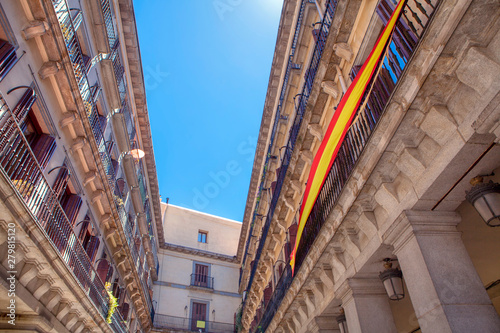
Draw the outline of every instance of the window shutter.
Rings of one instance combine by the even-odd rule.
[[[33,152],[38,162],[43,169],[45,169],[51,157],[54,152],[56,147],[56,143],[54,138],[50,136],[45,134],[41,134],[35,141],[32,147]]]
[[[52,187],[53,190],[56,196],[56,197],[60,199],[61,195],[65,192],[70,175],[68,169],[66,168],[61,168],[59,171],[55,181]]]
[[[86,234],[88,231],[89,221],[87,220],[85,220],[82,222],[82,226],[79,233],[78,237],[81,242],[83,242],[84,239]],[[87,219],[87,217],[85,218]]]
[[[62,199],[61,205],[68,218],[69,221],[72,226],[75,224],[75,221],[82,203],[81,199],[78,195],[74,194],[69,194],[71,195],[64,195]]]
[[[94,262],[100,242],[100,240],[98,236],[91,236],[90,241],[87,247],[87,253],[92,263]]]
[[[273,292],[271,282],[270,282],[264,291],[264,307],[266,307],[270,300]]]
[[[108,261],[104,260],[101,260],[98,265],[97,270],[97,274],[103,283],[105,283],[107,278],[108,272],[110,269]]]
[[[129,304],[125,302],[121,305],[121,306],[119,310],[122,317],[125,321],[128,319],[129,308]]]
[[[8,42],[4,40],[0,39],[0,78],[1,78],[5,77],[9,70],[12,68],[16,61],[17,57],[14,46]]]

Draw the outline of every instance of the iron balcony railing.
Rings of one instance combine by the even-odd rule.
[[[296,115],[290,129],[289,138],[281,162],[280,170],[278,175],[274,192],[266,218],[261,237],[255,256],[255,263],[259,261],[263,249],[278,200],[292,155],[305,111],[308,100],[320,61],[329,31],[330,25],[334,16],[337,3],[337,0],[327,0],[326,7],[322,22],[317,35],[317,41],[306,73],[305,80],[298,104],[296,107]],[[250,290],[258,264],[255,264],[251,269],[247,290]],[[271,151],[272,147],[271,145],[268,150]],[[301,4],[304,5],[305,1]]]
[[[124,116],[130,142],[136,142],[136,130],[134,116],[131,109],[127,93],[126,81],[124,75],[124,68],[119,49],[119,40],[116,36],[111,10],[111,4],[109,0],[101,0],[101,7],[103,12],[108,38],[109,46],[111,50],[111,54],[109,58],[112,62],[117,86],[121,103],[120,113]],[[151,213],[151,208],[147,198],[147,180],[146,180],[142,161],[138,162],[139,167],[137,171],[139,186],[149,231],[149,240],[151,247],[156,249],[153,229],[152,225],[153,221]],[[154,266],[152,268],[158,271],[159,265],[158,257],[156,252],[153,252]]]
[[[282,119],[282,112],[283,104],[288,87],[288,81],[290,76],[291,70],[301,68],[297,64],[293,63],[293,60],[298,39],[302,24],[305,7],[308,1],[302,0],[300,9],[295,29],[293,41],[291,47],[290,54],[288,58],[287,66],[283,82],[281,89],[280,96],[275,119],[271,133],[270,142],[268,146],[268,150],[266,155],[263,172],[258,190],[258,194],[250,228],[249,235],[252,235],[253,230],[255,223],[255,219],[257,218],[260,204],[260,198],[262,197],[262,193],[270,161],[272,149],[274,144],[274,138],[279,124],[279,120]],[[251,237],[247,238],[243,260],[243,268],[245,265]]]
[[[13,66],[17,63],[18,59],[16,53],[16,48],[12,44],[5,40],[0,39],[0,82],[4,78]]]
[[[197,274],[193,273],[190,277],[190,286],[201,287],[210,289],[214,289],[214,278],[209,276],[205,274]]]
[[[87,116],[90,123],[91,129],[96,142],[108,181],[110,188],[114,193],[116,185],[116,173],[108,151],[108,147],[104,139],[98,112],[91,92],[91,88],[86,73],[86,68],[84,58],[73,21],[66,0],[53,0],[53,5],[64,39],[71,63],[73,67],[74,74],[79,86],[80,94],[87,112]],[[123,80],[123,67],[119,59],[118,44],[118,40],[115,35],[108,1],[102,0],[103,9],[106,9],[104,14],[108,37],[111,46],[114,52],[111,54],[115,73],[117,77],[117,82]],[[120,215],[121,220],[127,216],[123,213],[123,205],[119,204],[115,197],[115,206]],[[150,310],[152,307],[150,297],[146,297]],[[122,224],[126,222],[122,220]],[[105,7],[107,3],[108,7]]]
[[[196,324],[197,320],[193,320],[192,318],[171,316],[160,314],[155,314],[154,319],[154,328],[159,329],[164,329],[179,330],[191,332],[199,332],[200,328],[196,328]],[[213,333],[236,333],[236,329],[234,324],[211,321],[205,321],[205,329],[201,329],[202,332]]]
[[[73,227],[60,204],[59,200],[44,175],[35,155],[16,118],[11,112],[2,96],[0,94],[0,169],[3,176],[10,180],[12,186],[23,200],[26,206],[31,213],[32,217],[48,239],[59,253],[61,258],[103,317],[106,318],[109,304],[109,298],[103,283],[94,269],[93,264],[74,232]],[[126,332],[119,314],[113,316],[113,324],[118,332]]]
[[[362,100],[368,99],[365,109],[360,111],[350,127],[311,213],[305,225],[296,256],[295,271],[299,270],[323,225],[334,206],[350,176],[372,132],[374,131],[396,85],[412,55],[437,5],[439,0],[427,1],[424,5],[414,0],[409,0],[406,4],[402,15],[398,22],[379,75],[371,84],[372,88],[370,96],[368,88]],[[279,280],[255,332],[265,332],[281,303],[293,280],[290,266],[288,265]],[[377,7],[377,13],[386,23],[394,7],[389,1],[382,0]],[[354,67],[351,72],[351,79],[357,74],[359,67]],[[318,40],[317,45],[325,43]]]
[[[379,74],[370,84],[372,88],[367,90],[362,100],[368,100],[365,108],[357,111],[357,115],[349,129],[334,161],[330,171],[314,205],[307,221],[297,250],[295,268],[297,272],[326,220],[336,203],[371,135],[375,129],[405,68],[413,53],[439,0],[427,1],[424,5],[415,0],[408,0],[404,7],[403,14],[398,21]],[[387,0],[381,0],[374,15],[378,15],[386,23],[392,13],[394,6],[392,2]],[[356,66],[351,69],[351,78],[355,77],[360,67]]]

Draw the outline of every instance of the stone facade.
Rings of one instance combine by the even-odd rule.
[[[154,282],[155,324],[156,330],[166,332],[174,332],[178,330],[198,331],[197,326],[198,321],[202,321],[206,332],[233,332],[235,315],[237,308],[241,303],[241,296],[238,292],[239,263],[236,258],[238,237],[241,232],[241,223],[169,204],[162,203],[162,208],[166,243],[161,246],[158,254],[160,265],[158,280]]]
[[[47,332],[149,332],[152,327],[152,282],[157,276],[158,265],[157,250],[158,240],[163,240],[158,187],[133,10],[132,0],[110,0],[70,1],[23,0],[19,1],[0,1],[0,123],[0,251],[2,283],[0,289],[0,331]],[[114,312],[110,311],[111,298],[105,288],[116,297],[118,306]],[[136,159],[134,148],[146,153],[143,159]]]
[[[315,5],[298,1],[285,1],[272,73],[283,73],[276,77],[277,83],[269,86],[264,115],[259,142],[267,143],[257,155],[273,155],[278,158],[265,161],[256,158],[247,205],[241,240],[243,269],[239,292],[246,292],[243,314],[244,331],[289,332],[340,332],[337,320],[343,307],[349,332],[496,332],[500,331],[498,281],[500,277],[498,249],[500,230],[487,226],[475,210],[465,199],[465,192],[471,189],[470,180],[479,175],[498,183],[500,168],[500,110],[498,101],[500,88],[500,6],[496,1],[408,1],[404,26],[410,31],[414,25],[417,42],[408,59],[397,58],[406,64],[399,74],[393,66],[387,71],[399,77],[373,129],[360,126],[364,120],[355,120],[348,158],[355,162],[342,164],[332,183],[333,203],[314,219],[319,226],[299,249],[300,261],[293,277],[284,268],[282,276],[277,268],[287,261],[287,249],[293,242],[293,229],[297,220],[311,162],[344,90],[343,85],[349,86],[354,69],[364,62],[382,25],[381,7],[389,1],[318,1],[321,17]],[[402,271],[406,296],[401,301],[390,301],[379,277],[385,257]],[[334,12],[324,40],[312,34],[309,22],[320,21],[333,6]],[[311,85],[299,128],[294,129],[294,115],[301,106],[295,97],[307,83]],[[290,143],[291,134],[295,129],[298,133],[288,163],[280,148]],[[312,67],[316,48],[323,49],[311,83],[304,79]],[[284,80],[286,59],[290,56],[301,67]],[[276,114],[289,116],[273,128],[272,121]],[[292,43],[298,21],[301,25],[295,50]],[[277,91],[285,81],[288,86],[282,99]],[[420,23],[412,21],[412,13],[421,18]],[[395,36],[392,45],[401,46]],[[329,197],[325,195],[321,200],[328,203]]]

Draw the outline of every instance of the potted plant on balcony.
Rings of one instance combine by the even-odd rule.
[[[112,321],[112,317],[118,305],[118,301],[116,297],[115,298],[110,288],[111,288],[111,284],[110,282],[106,282],[105,287],[109,297],[108,310],[106,321],[107,323],[111,323]]]

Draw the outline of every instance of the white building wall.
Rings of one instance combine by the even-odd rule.
[[[238,293],[238,285],[240,265],[234,258],[236,254],[241,223],[175,206],[162,203],[162,208],[165,238],[166,243],[183,249],[176,250],[171,247],[160,249],[158,254],[160,265],[158,280],[154,284],[154,293],[153,298],[156,302],[156,314],[175,317],[171,318],[163,317],[166,321],[189,324],[192,311],[192,302],[207,303],[207,321],[234,324],[234,315],[241,302],[241,297]],[[209,276],[214,279],[213,288],[207,288],[191,286],[191,276],[194,272],[194,262],[209,265]],[[208,233],[207,243],[198,243],[198,235],[199,229]]]
[[[166,243],[174,244],[231,256],[236,256],[237,248],[241,227],[241,223],[239,222],[207,214],[176,206],[163,204],[161,205],[166,208],[163,210],[163,223]],[[198,230],[208,232],[207,244],[198,242]]]

